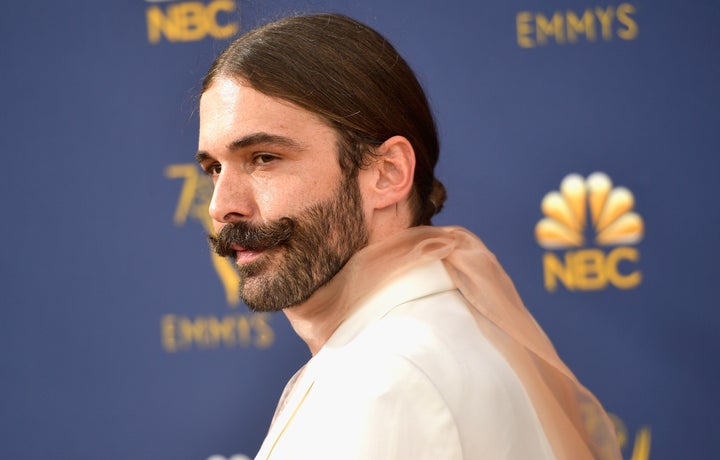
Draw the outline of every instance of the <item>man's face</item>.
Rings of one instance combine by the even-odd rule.
[[[220,78],[202,95],[200,106],[200,127],[198,159],[203,169],[211,175],[215,185],[210,211],[218,236],[210,241],[220,255],[234,257],[241,277],[240,295],[250,308],[257,311],[275,311],[304,302],[320,287],[332,278],[355,252],[367,244],[367,229],[362,208],[362,198],[356,180],[345,177],[339,168],[336,133],[318,117],[285,101],[269,97],[234,80]]]

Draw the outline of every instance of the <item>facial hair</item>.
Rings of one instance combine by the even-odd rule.
[[[237,245],[249,250],[263,251],[259,258],[249,264],[235,265],[240,275],[240,296],[250,309],[257,312],[273,312],[300,304],[309,299],[315,291],[330,281],[342,268],[354,253],[366,246],[368,241],[368,232],[362,209],[362,199],[356,177],[344,177],[331,199],[312,205],[293,217],[287,217],[257,225],[241,221],[225,225],[217,235],[208,237],[212,249],[220,256],[235,258],[236,253],[230,246]]]

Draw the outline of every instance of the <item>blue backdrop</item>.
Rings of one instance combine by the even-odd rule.
[[[239,1],[76,1],[11,2],[0,13],[1,152],[6,160],[0,188],[5,217],[2,224],[0,355],[0,458],[145,459],[241,459],[256,453],[284,382],[309,356],[282,316],[253,315],[236,302],[233,274],[227,264],[210,256],[204,239],[209,188],[192,162],[196,146],[198,85],[213,59],[235,33],[293,12],[336,11],[352,15],[386,34],[417,71],[436,113],[443,144],[438,174],[449,190],[449,203],[434,223],[463,225],[480,235],[503,263],[529,307],[555,343],[561,356],[615,417],[626,459],[720,459],[716,422],[720,314],[717,310],[715,273],[720,225],[717,198],[720,134],[720,4],[713,1],[482,0],[470,2],[352,0]],[[593,200],[604,197],[604,218],[617,224],[605,238]]]

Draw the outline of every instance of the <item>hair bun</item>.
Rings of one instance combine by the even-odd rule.
[[[447,195],[446,190],[444,186],[440,181],[433,177],[433,182],[432,189],[429,196],[429,200],[433,207],[431,216],[438,214],[442,210],[444,203],[447,199]]]

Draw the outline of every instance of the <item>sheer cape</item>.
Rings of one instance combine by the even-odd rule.
[[[408,229],[379,243],[371,245],[356,253],[339,273],[330,282],[311,297],[310,302],[349,306],[350,310],[381,285],[410,268],[435,260],[442,260],[457,288],[473,307],[471,311],[480,329],[505,357],[524,385],[554,452],[559,460],[604,459],[621,459],[613,425],[598,400],[577,379],[558,356],[552,344],[522,302],[512,282],[494,256],[476,236],[461,227],[438,227],[422,226]]]

